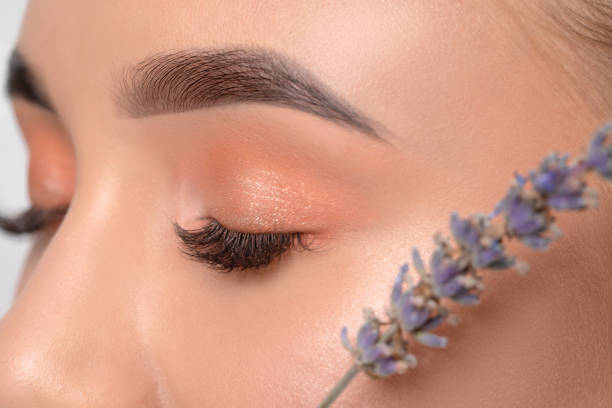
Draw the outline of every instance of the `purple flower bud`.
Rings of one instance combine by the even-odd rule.
[[[421,343],[427,346],[431,347],[444,348],[447,346],[448,340],[446,337],[440,336],[433,334],[425,332],[416,332],[415,335],[415,339]]]
[[[531,196],[518,186],[512,186],[504,198],[502,207],[505,215],[506,230],[510,236],[516,236],[524,243],[530,247],[536,249],[546,249],[552,238],[542,235],[549,231],[553,225],[554,219],[550,214],[539,196],[533,194]]]
[[[446,317],[445,315],[439,314],[435,316],[430,318],[421,326],[419,330],[422,331],[428,331],[432,330],[438,326],[443,322]]]
[[[374,345],[363,350],[363,354],[361,356],[361,360],[364,364],[368,364],[373,363],[383,358],[391,355],[392,351],[390,347],[386,344],[382,343],[378,343]]]
[[[522,186],[526,183],[527,179],[527,178],[523,176],[519,173],[516,171],[514,171],[514,175],[517,185]]]
[[[531,171],[529,176],[535,191],[537,191],[546,201],[549,207],[558,210],[581,210],[594,205],[594,198],[591,193],[586,189],[586,183],[581,177],[583,173],[580,163],[572,166],[567,165],[568,153],[561,156],[555,151],[543,159],[537,172]],[[585,192],[591,194],[586,196]]]
[[[404,372],[408,365],[402,360],[407,358],[403,343],[399,345],[400,349],[400,353],[396,355],[393,347],[385,342],[380,336],[378,323],[374,320],[366,320],[358,332],[356,342],[356,347],[352,346],[348,337],[348,330],[344,327],[341,332],[342,343],[354,356],[356,363],[361,366],[366,373],[374,377],[386,377],[400,371]],[[403,364],[397,364],[399,362]]]
[[[461,294],[463,295],[458,295],[454,297],[454,300],[458,303],[466,305],[475,305],[480,303],[480,299],[478,295],[474,294]]]
[[[466,275],[473,270],[469,264],[452,258],[448,252],[443,247],[439,247],[433,252],[431,260],[432,284],[434,294],[439,297],[448,297],[456,301],[465,297],[476,285],[470,285],[468,280],[466,280]]]
[[[432,314],[438,309],[438,304],[432,301],[429,297],[433,294],[430,285],[430,276],[427,272],[420,256],[418,249],[415,247],[412,254],[415,267],[421,275],[422,279],[419,284],[403,292],[402,288],[408,268],[407,264],[402,265],[395,281],[392,291],[391,301],[392,313],[392,319],[396,319],[403,330],[407,332],[413,332],[419,330],[431,330],[441,323],[444,316]]]
[[[343,327],[341,331],[341,340],[344,347],[348,350],[352,352],[354,350],[352,346],[348,337],[348,331],[347,327]]]
[[[515,262],[515,257],[505,255],[503,246],[501,243],[501,238],[489,233],[490,219],[483,214],[478,213],[469,218],[460,218],[457,212],[452,212],[451,217],[450,225],[453,236],[463,250],[471,255],[471,259],[472,265],[476,268],[504,269],[513,266]]]
[[[400,324],[403,330],[410,332],[419,328],[426,322],[432,311],[426,305],[419,307],[414,304],[414,297],[412,291],[409,290],[403,293],[394,305],[397,315],[399,318]]]
[[[418,250],[415,246],[412,252],[413,266],[414,264],[415,268],[421,277],[425,277],[427,274],[427,272],[422,259]]]
[[[458,261],[451,258],[451,257],[443,247],[438,246],[432,254],[430,262],[432,279],[434,287],[441,289],[442,286],[450,282],[456,277],[463,273],[465,269],[465,265],[460,265]],[[453,293],[445,293],[439,295],[441,296],[451,296]],[[454,292],[454,290],[450,290],[450,292]]]
[[[357,337],[357,349],[363,352],[375,344],[378,339],[379,335],[379,328],[373,323],[367,320],[362,326],[359,331]]]
[[[400,270],[396,278],[392,289],[391,296],[391,303],[394,304],[399,298],[402,292],[402,287],[406,274],[408,270],[408,265],[409,264],[405,263],[400,266]]]
[[[505,204],[505,196],[499,200],[494,209],[487,215],[487,219],[490,220],[494,218],[502,212],[504,208]],[[516,171],[514,171],[515,185],[521,188],[526,184],[527,178],[521,175]]]
[[[554,194],[564,182],[570,172],[567,163],[568,155],[559,156],[558,152],[551,153],[541,161],[538,172],[530,171],[529,177],[536,191],[545,196]]]
[[[396,372],[398,368],[397,361],[390,357],[388,357],[376,361],[373,370],[373,374],[378,377],[386,377],[390,376]]]
[[[608,122],[597,131],[594,134],[589,144],[586,162],[589,167],[594,169],[603,177],[612,181],[612,144],[604,145],[608,134],[612,128],[612,122]]]
[[[438,297],[447,296],[453,296],[463,285],[456,280],[457,284],[453,284],[456,278],[462,275],[468,265],[461,265],[457,260],[453,259],[447,251],[442,247],[438,245],[432,254],[430,263],[431,267],[431,275],[434,291]]]

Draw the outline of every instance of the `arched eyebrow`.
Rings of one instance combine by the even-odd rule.
[[[258,102],[289,107],[316,115],[330,121],[348,126],[380,141],[385,142],[377,129],[385,130],[382,125],[360,113],[339,97],[298,63],[275,51],[265,48],[232,48],[228,49],[192,49],[158,53],[146,58],[135,65],[124,68],[121,73],[118,86],[113,96],[120,115],[132,118],[139,118],[162,114],[183,112],[236,103]]]

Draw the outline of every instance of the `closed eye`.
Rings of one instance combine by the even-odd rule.
[[[190,230],[184,229],[177,224],[173,223],[176,232],[181,241],[181,251],[191,259],[206,264],[212,268],[221,272],[229,272],[235,269],[245,270],[250,269],[258,269],[269,265],[275,260],[291,250],[311,250],[310,244],[305,242],[303,234],[299,232],[283,233],[252,233],[229,230],[214,219],[202,228]],[[60,221],[67,211],[69,207],[53,208],[44,208],[32,207],[14,217],[6,217],[0,216],[0,229],[10,234],[19,235],[37,232],[56,222]]]
[[[189,258],[206,264],[216,270],[223,272],[229,272],[236,268],[241,270],[256,269],[267,266],[275,259],[292,249],[302,249],[311,250],[309,244],[305,243],[303,234],[299,232],[285,233],[253,233],[234,231],[226,228],[214,219],[200,229],[187,230],[174,223],[175,230],[181,241],[181,249]]]
[[[12,218],[0,216],[0,229],[6,232],[14,235],[18,235],[36,232],[43,229],[48,225],[60,220],[64,216],[68,209],[68,207],[44,209],[43,208],[31,207],[31,208]]]

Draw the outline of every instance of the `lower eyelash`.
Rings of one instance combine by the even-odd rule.
[[[257,269],[268,265],[276,258],[290,250],[299,248],[309,250],[309,245],[304,242],[302,233],[297,232],[291,233],[250,233],[234,231],[225,228],[217,220],[213,220],[208,224],[200,229],[186,230],[174,223],[175,230],[182,242],[182,251],[192,259],[204,263],[221,272],[229,272],[235,268],[243,270],[250,269]]]
[[[14,217],[10,218],[0,216],[0,229],[6,232],[14,235],[18,235],[35,232],[43,229],[48,225],[61,219],[67,211],[68,207],[45,209],[34,207],[31,208]]]

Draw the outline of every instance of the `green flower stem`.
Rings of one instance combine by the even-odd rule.
[[[355,362],[340,380],[336,384],[326,397],[318,406],[318,408],[326,408],[331,406],[331,405],[359,372],[360,368]]]
[[[328,408],[339,396],[353,379],[360,371],[360,367],[358,364],[354,363],[340,380],[336,384],[321,403],[316,407],[321,408]],[[378,342],[386,342],[394,335],[398,328],[398,323],[392,323],[385,331]]]

